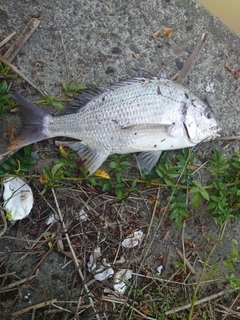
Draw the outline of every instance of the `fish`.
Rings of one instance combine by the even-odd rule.
[[[76,112],[59,116],[52,116],[16,92],[11,92],[11,97],[19,107],[22,126],[18,135],[11,141],[8,152],[13,152],[27,145],[43,140],[62,136],[77,139],[69,146],[75,150],[83,161],[85,167],[89,174],[93,174],[111,154],[139,153],[137,160],[141,172],[149,173],[157,163],[163,151],[192,147],[203,141],[208,141],[217,137],[220,127],[212,112],[204,102],[193,94],[188,88],[170,80],[162,78],[133,78],[108,87],[99,87],[89,86],[87,90],[75,96],[70,104],[71,107],[78,108]]]

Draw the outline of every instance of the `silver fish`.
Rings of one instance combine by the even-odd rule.
[[[76,113],[55,117],[51,116],[25,98],[16,93],[11,94],[14,101],[21,106],[20,111],[23,126],[19,134],[12,142],[8,150],[10,152],[32,143],[46,139],[61,136],[73,138],[82,141],[74,142],[71,146],[72,150],[76,150],[81,159],[85,161],[85,166],[90,174],[96,171],[110,154],[120,154],[136,152],[141,152],[138,157],[139,166],[142,172],[150,172],[158,160],[163,150],[170,150],[191,147],[202,141],[208,141],[218,136],[219,126],[212,113],[204,103],[190,92],[186,87],[165,79],[157,79],[135,78],[107,88],[91,88],[87,91],[75,97],[71,104],[80,107]]]

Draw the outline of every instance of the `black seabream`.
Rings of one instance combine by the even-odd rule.
[[[80,140],[71,144],[71,148],[77,151],[81,159],[85,160],[84,165],[90,174],[96,171],[110,154],[119,154],[140,152],[138,159],[140,170],[149,173],[158,160],[163,150],[170,150],[194,146],[202,141],[207,141],[215,138],[219,129],[217,122],[212,113],[204,102],[196,97],[185,87],[169,80],[163,79],[156,79],[135,78],[106,88],[91,88],[87,91],[75,97],[71,104],[80,107],[76,113],[55,117],[48,114],[28,100],[17,93],[10,94],[14,101],[20,106],[19,110],[23,125],[19,133],[8,148],[9,153],[22,147],[42,140],[60,136],[68,137]]]

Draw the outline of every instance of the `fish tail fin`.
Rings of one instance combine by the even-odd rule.
[[[46,113],[40,108],[27,99],[17,93],[13,92],[10,95],[13,100],[16,104],[20,106],[13,111],[19,111],[21,119],[22,125],[20,131],[15,138],[11,141],[10,145],[7,150],[10,151],[16,151],[24,146],[25,146],[45,139],[49,137],[44,133],[44,118],[47,116],[52,117]]]

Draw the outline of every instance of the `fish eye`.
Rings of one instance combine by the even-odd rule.
[[[207,109],[204,110],[204,115],[207,119],[211,119],[213,116],[212,112]]]

